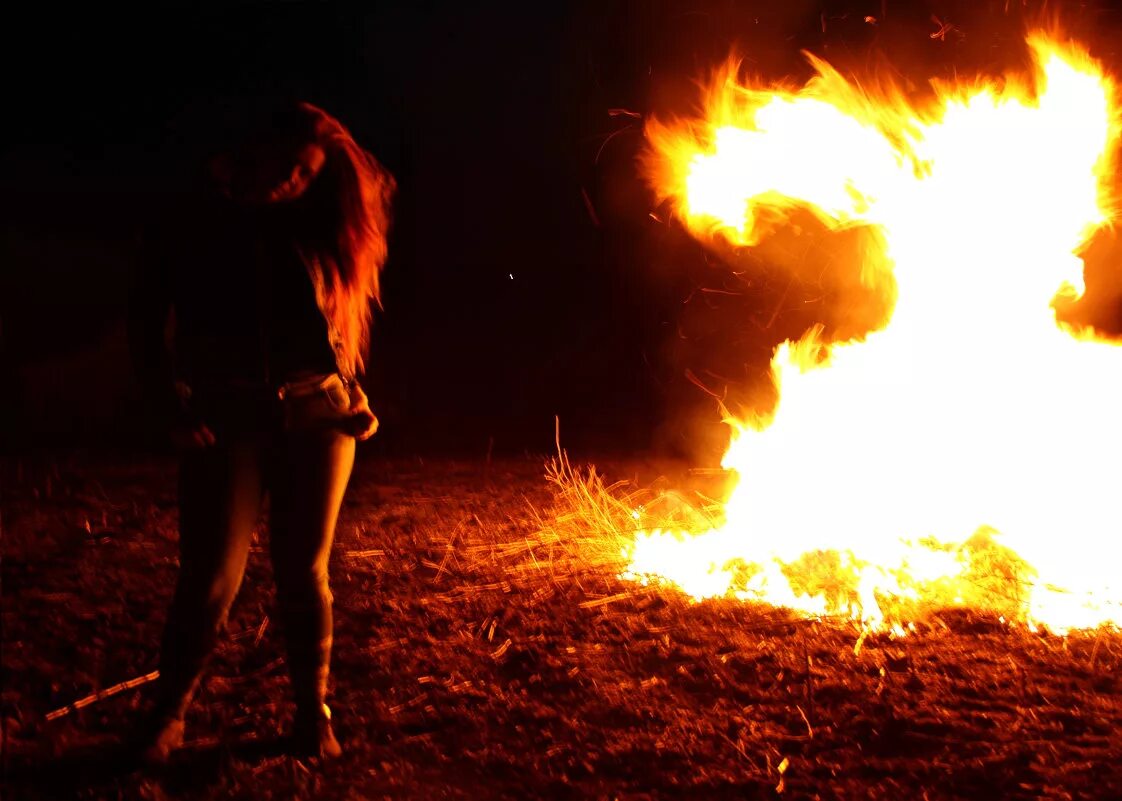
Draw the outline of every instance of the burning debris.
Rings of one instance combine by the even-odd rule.
[[[1036,33],[1027,40],[1033,66],[1028,75],[934,85],[931,97],[917,101],[895,86],[868,88],[810,56],[817,75],[798,91],[740,84],[734,63],[715,77],[700,119],[649,123],[648,179],[699,240],[715,248],[754,246],[808,211],[830,230],[863,228],[871,234],[861,274],[869,289],[883,295],[891,320],[861,338],[826,343],[817,329],[776,349],[771,373],[780,397],[774,411],[752,418],[728,418],[733,438],[722,464],[740,478],[713,526],[643,526],[626,549],[628,578],[673,583],[696,599],[723,596],[756,599],[815,615],[842,614],[870,625],[902,627],[929,607],[962,605],[1057,631],[1122,622],[1122,588],[1117,579],[1122,523],[1117,504],[1121,480],[1115,455],[1122,449],[1122,349],[1057,320],[1055,306],[1082,293],[1081,247],[1116,213],[1109,189],[1122,119],[1114,82],[1082,47]]]

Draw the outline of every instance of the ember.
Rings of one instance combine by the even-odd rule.
[[[1028,39],[1034,67],[1030,75],[934,86],[933,100],[913,101],[897,88],[870,90],[812,57],[816,77],[796,92],[740,85],[732,63],[712,83],[701,120],[649,124],[648,176],[659,195],[670,200],[693,235],[713,247],[757,245],[799,208],[832,229],[867,225],[870,243],[862,279],[892,310],[888,324],[858,340],[826,343],[817,329],[776,349],[771,372],[781,397],[773,412],[755,419],[728,419],[733,439],[722,464],[740,478],[718,525],[708,530],[643,530],[626,550],[629,578],[671,582],[696,599],[730,595],[761,600],[814,615],[839,614],[897,631],[932,606],[964,605],[1055,630],[1122,623],[1122,588],[1116,576],[1122,528],[1117,506],[1122,431],[1122,349],[1056,320],[1054,303],[1082,292],[1081,247],[1113,214],[1108,188],[1121,119],[1113,82],[1082,48],[1038,33]]]

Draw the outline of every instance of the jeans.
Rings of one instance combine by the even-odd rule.
[[[321,710],[325,699],[332,641],[332,598],[328,584],[328,560],[340,506],[354,464],[355,439],[327,420],[316,421],[305,414],[299,427],[284,424],[286,407],[302,402],[298,398],[280,403],[257,400],[240,404],[221,401],[203,406],[201,417],[215,431],[215,445],[183,455],[179,478],[180,540],[180,572],[162,643],[157,708],[163,715],[183,717],[240,585],[265,495],[270,497],[270,553],[275,575],[278,606],[285,633],[289,668],[298,709]],[[322,394],[313,399],[322,405]]]

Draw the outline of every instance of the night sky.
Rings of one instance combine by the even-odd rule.
[[[24,445],[145,442],[124,341],[125,288],[141,233],[179,189],[218,118],[276,98],[307,99],[338,117],[396,176],[400,188],[368,383],[384,429],[367,448],[381,453],[450,452],[540,452],[552,447],[554,415],[560,415],[564,443],[579,450],[662,452],[711,460],[723,438],[716,403],[687,378],[687,370],[716,392],[750,399],[774,343],[816,321],[794,298],[777,305],[784,287],[759,279],[749,292],[732,271],[662,218],[634,165],[643,143],[639,115],[688,113],[697,81],[736,48],[759,75],[805,77],[804,47],[844,65],[868,66],[875,53],[915,76],[1001,67],[1016,57],[1017,27],[1001,3],[638,1],[563,3],[228,3],[212,9],[177,3],[138,10],[62,10],[10,15],[3,20],[4,144],[0,158],[2,307],[4,437]],[[1092,48],[1110,63],[1122,16],[1101,3],[1082,5],[1074,27],[1093,32]],[[933,40],[931,14],[957,22],[964,35]]]

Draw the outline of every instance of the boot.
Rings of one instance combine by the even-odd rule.
[[[295,719],[292,742],[295,755],[302,757],[316,757],[324,759],[333,759],[342,756],[342,749],[333,732],[331,724],[331,713],[327,704],[321,704],[317,707],[298,707]]]
[[[293,746],[297,755],[308,757],[335,758],[342,754],[342,750],[334,734],[331,724],[331,711],[325,702],[328,686],[332,640],[330,635],[317,640],[312,640],[306,628],[290,624],[288,642],[288,659],[296,706],[293,735]],[[290,620],[297,617],[290,614]]]
[[[179,749],[184,741],[185,715],[199,683],[198,671],[194,669],[185,671],[178,669],[175,663],[165,658],[161,668],[161,672],[149,710],[131,740],[131,750],[147,765],[161,765],[167,763],[173,752]],[[175,653],[169,650],[164,653]]]
[[[137,743],[136,750],[141,761],[148,765],[163,765],[168,762],[173,752],[177,750],[183,745],[185,725],[182,717],[154,715],[143,728]]]

